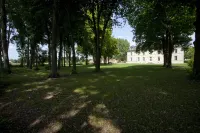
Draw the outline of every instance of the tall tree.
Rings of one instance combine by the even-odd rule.
[[[194,46],[195,50],[194,57],[193,72],[193,76],[196,78],[200,79],[200,0],[196,0],[196,5],[195,3],[196,7],[196,22],[194,24],[196,28],[195,35],[195,39]]]
[[[2,48],[4,63],[4,68],[5,72],[10,73],[11,73],[9,62],[8,49],[9,46],[7,45],[9,45],[7,41],[7,20],[6,5],[5,0],[1,0],[1,6],[0,4],[2,20],[1,23],[2,21],[1,29],[2,27],[2,34],[1,32],[2,38],[1,36],[2,42]]]
[[[56,48],[57,44],[57,18],[58,20],[57,15],[58,15],[57,13],[58,7],[57,3],[58,5],[58,0],[54,0],[53,7],[53,16],[52,31],[52,59],[51,72],[50,77],[52,78],[56,78],[58,77],[57,68],[57,52]]]
[[[100,71],[101,53],[101,51],[105,33],[111,19],[112,15],[115,11],[119,5],[120,0],[92,0],[89,5],[90,5],[89,10],[89,14],[87,9],[86,11],[87,17],[89,21],[89,25],[90,24],[95,36],[94,38],[95,40],[95,71],[98,72]],[[102,28],[99,26],[102,25]]]
[[[128,41],[126,39],[122,39],[118,38],[117,41],[117,45],[118,53],[119,54],[115,55],[115,58],[119,61],[126,61],[127,53],[129,49],[130,45]]]

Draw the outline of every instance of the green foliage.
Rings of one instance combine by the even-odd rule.
[[[186,50],[185,55],[185,57],[183,58],[188,59],[193,59],[194,55],[194,47],[190,47]]]
[[[126,59],[127,56],[127,53],[129,49],[130,45],[128,41],[125,39],[123,39],[117,38],[117,44],[118,54],[115,55],[115,58],[119,61],[126,61],[127,57]]]
[[[105,58],[111,58],[115,55],[118,54],[117,45],[117,40],[113,37],[111,35],[111,30],[107,30],[105,34],[104,43],[103,41],[102,56]]]
[[[189,67],[193,68],[194,58],[193,58],[189,59],[189,61],[187,63]]]
[[[138,51],[143,50],[141,51],[161,50],[162,48],[162,40],[165,35],[167,29],[168,30],[169,30],[172,35],[173,35],[172,40],[174,46],[179,46],[186,47],[191,40],[189,36],[193,34],[194,28],[193,23],[195,20],[195,11],[189,7],[188,6],[184,6],[180,4],[170,0],[157,2],[156,0],[137,0],[133,1],[129,0],[125,0],[124,2],[124,6],[125,10],[123,10],[124,16],[128,19],[129,23],[133,28],[134,39],[136,42]]]

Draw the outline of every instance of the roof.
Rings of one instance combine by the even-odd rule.
[[[130,46],[129,51],[136,51],[136,46]]]

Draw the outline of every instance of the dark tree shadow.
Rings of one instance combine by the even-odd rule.
[[[44,75],[42,76],[37,73],[31,75],[37,80],[31,80],[20,75],[14,75],[19,78],[23,78],[24,81],[19,84],[13,84],[6,89],[5,93],[0,99],[0,131],[13,133],[20,132],[37,132],[41,133],[58,132],[84,132],[91,133],[95,132],[105,133],[109,132],[113,133],[124,132],[132,132],[137,133],[144,132],[196,132],[200,131],[199,119],[200,85],[189,81],[185,78],[186,72],[185,68],[179,67],[175,67],[172,69],[165,69],[160,66],[148,65],[143,66],[143,65],[116,67],[110,65],[107,67],[103,68],[103,73],[94,73],[92,68],[83,66],[77,68],[81,71],[76,75],[65,75],[58,79],[41,80]]]

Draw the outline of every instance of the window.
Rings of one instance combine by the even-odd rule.
[[[145,61],[145,57],[143,57],[143,61]]]
[[[160,61],[160,57],[158,57],[158,61]]]
[[[140,57],[138,57],[138,61],[140,61]]]
[[[177,49],[175,49],[175,53],[177,53]]]
[[[152,57],[150,57],[150,61],[152,61]]]
[[[177,56],[174,56],[174,60],[177,60]]]

